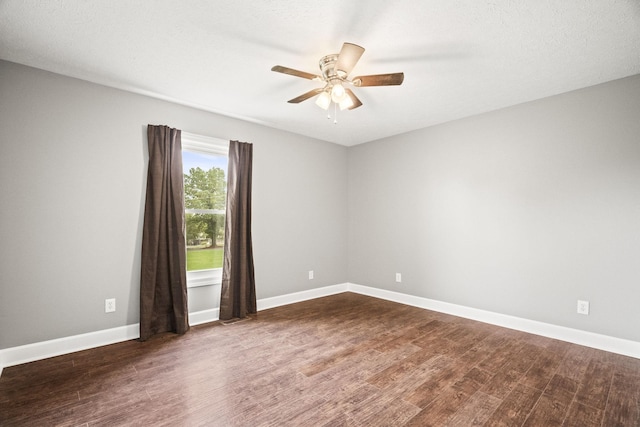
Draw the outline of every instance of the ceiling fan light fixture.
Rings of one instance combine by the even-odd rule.
[[[345,98],[346,94],[345,89],[342,85],[341,83],[337,83],[332,86],[331,93],[331,97],[332,101],[338,104]]]
[[[348,96],[344,96],[342,100],[339,103],[340,110],[343,110],[351,108],[354,104],[354,103],[350,96],[346,95]]]
[[[329,107],[331,103],[332,99],[331,95],[326,91],[323,91],[317,98],[315,103],[321,108],[325,110],[327,110]]]

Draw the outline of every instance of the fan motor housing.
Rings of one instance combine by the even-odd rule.
[[[320,69],[322,73],[323,78],[325,81],[329,81],[333,80],[337,78],[341,80],[344,79],[335,71],[335,65],[338,59],[338,54],[332,54],[324,56],[320,59],[319,64]]]

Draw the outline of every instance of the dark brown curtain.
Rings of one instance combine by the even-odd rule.
[[[143,341],[155,334],[170,331],[182,334],[189,330],[186,283],[186,252],[183,192],[183,175],[181,145],[181,131],[164,126],[148,125],[148,133],[149,161],[143,231],[140,294],[140,339]]]
[[[223,320],[246,317],[250,313],[257,313],[251,229],[251,199],[252,177],[252,144],[235,141],[230,141],[227,186],[227,197],[225,227],[225,236],[220,313],[219,318]]]

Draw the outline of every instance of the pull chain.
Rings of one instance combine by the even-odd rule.
[[[334,107],[334,122],[332,123],[336,124],[338,123],[337,120],[337,114],[338,108],[337,110],[338,105],[335,103],[333,103]],[[332,117],[330,113],[327,114],[327,118],[329,121]]]

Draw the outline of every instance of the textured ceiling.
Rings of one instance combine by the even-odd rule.
[[[219,113],[349,146],[512,105],[640,73],[640,0],[443,0],[387,1],[362,0],[290,1],[132,0],[0,0],[0,55],[2,59]],[[338,112],[336,125],[311,99],[297,105],[285,102],[320,85],[315,82],[269,71],[276,64],[318,74],[318,60],[326,54],[337,53],[345,40],[367,48],[351,75],[374,74],[403,71],[406,77],[402,86],[353,88],[364,105],[356,110]]]

